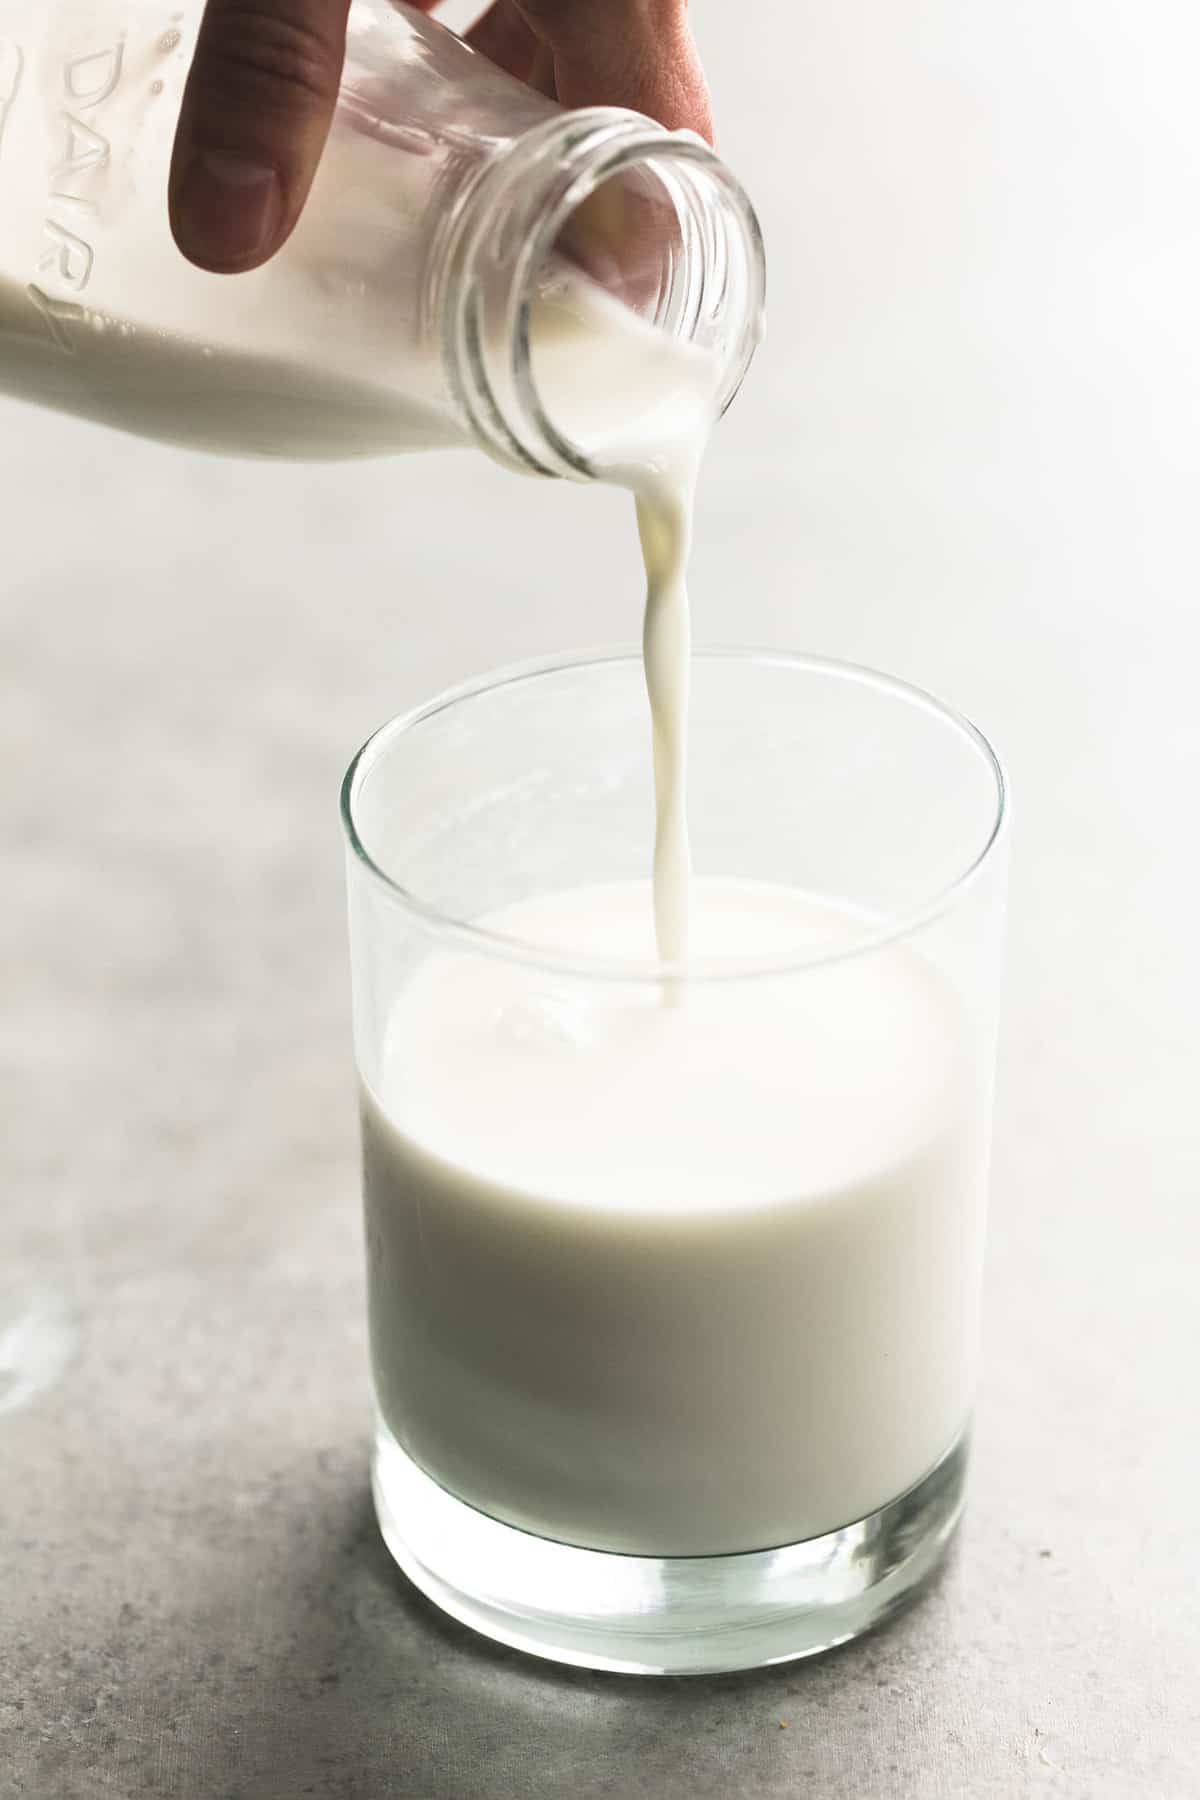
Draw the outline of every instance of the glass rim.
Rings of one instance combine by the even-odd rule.
[[[488,694],[554,676],[620,664],[642,669],[641,652],[623,647],[602,647],[522,661],[467,679],[385,721],[362,744],[350,762],[340,788],[340,814],[349,850],[380,891],[420,929],[461,949],[573,978],[655,985],[668,981],[696,984],[783,975],[828,967],[872,954],[912,936],[944,915],[967,894],[991,863],[1006,833],[1010,809],[1010,787],[1003,763],[988,738],[969,718],[917,685],[847,660],[808,655],[769,647],[712,645],[693,648],[692,662],[758,665],[853,682],[885,693],[931,713],[956,730],[981,757],[995,784],[994,815],[981,847],[952,880],[929,899],[845,947],[809,952],[777,952],[769,956],[690,960],[670,962],[566,953],[462,919],[423,899],[382,868],[364,844],[355,819],[356,799],[366,778],[394,743],[441,713]],[[647,838],[647,869],[652,846]]]

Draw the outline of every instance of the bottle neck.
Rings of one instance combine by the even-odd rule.
[[[590,480],[600,472],[586,426],[568,418],[543,388],[530,329],[543,296],[566,279],[597,284],[647,326],[704,352],[711,358],[716,411],[723,411],[737,391],[761,335],[765,274],[761,233],[748,197],[714,152],[693,133],[668,131],[632,111],[595,108],[555,115],[529,130],[484,163],[447,208],[434,246],[427,297],[452,392],[478,443],[498,461],[526,472]]]

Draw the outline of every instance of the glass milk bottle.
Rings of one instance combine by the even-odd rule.
[[[506,464],[535,473],[590,476],[590,436],[603,425],[562,405],[538,379],[541,344],[567,336],[567,363],[586,368],[593,340],[628,336],[633,372],[608,357],[609,408],[652,403],[654,382],[670,382],[671,358],[645,359],[645,344],[694,347],[710,358],[718,407],[735,393],[758,338],[763,286],[761,238],[746,196],[713,152],[691,133],[670,133],[634,112],[600,108],[568,113],[503,73],[435,23],[389,0],[354,0],[338,111],[309,202],[294,236],[265,268],[234,277],[205,274],[184,261],[170,237],[165,194],[173,134],[201,10],[199,0],[0,0],[0,391],[159,439],[218,452],[324,459],[475,443]]]

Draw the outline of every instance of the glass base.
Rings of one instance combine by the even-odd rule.
[[[771,1550],[739,1554],[665,1558],[594,1551],[547,1540],[497,1521],[450,1495],[419,1468],[380,1421],[374,1445],[372,1491],[385,1544],[407,1577],[443,1611],[492,1639],[556,1662],[624,1673],[697,1674],[750,1668],[809,1656],[849,1641],[893,1614],[928,1582],[947,1551],[962,1513],[968,1450],[967,1431],[919,1483],[872,1515],[822,1536]]]

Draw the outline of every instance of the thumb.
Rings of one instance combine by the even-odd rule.
[[[688,19],[687,0],[516,0],[516,5],[538,41],[553,56],[555,97],[568,108],[613,104],[639,111],[672,129],[691,128],[711,143],[713,130],[709,96]]]
[[[213,272],[234,272],[257,267],[285,241],[299,217],[325,143],[337,95],[343,61],[348,0],[207,0],[177,128],[169,189],[170,221],[177,245],[190,261]]]

